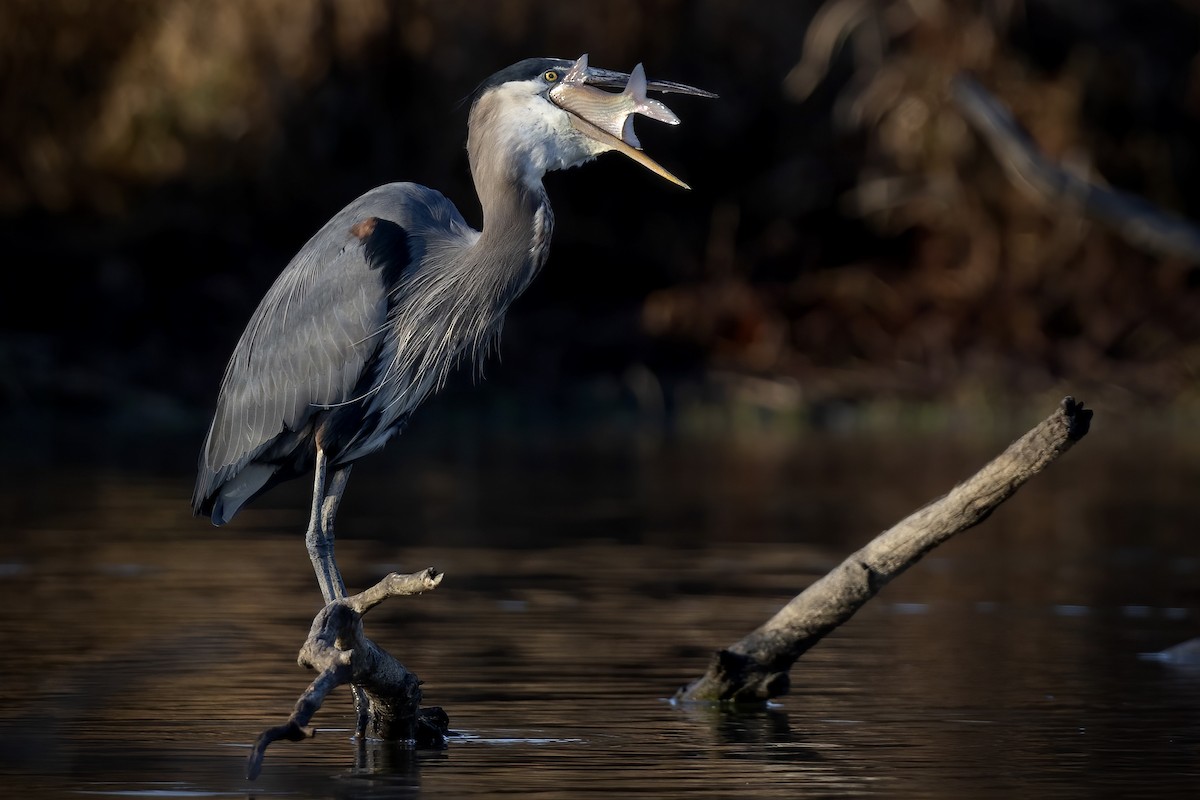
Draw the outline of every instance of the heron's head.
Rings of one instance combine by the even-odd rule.
[[[575,61],[545,58],[526,59],[493,75],[477,88],[471,110],[469,147],[474,167],[482,160],[493,160],[496,148],[518,159],[525,178],[540,178],[545,172],[579,165],[606,151],[618,151],[663,177],[687,189],[685,184],[645,154],[633,130],[633,116],[639,114],[673,125],[680,121],[662,102],[647,98],[647,90],[715,98],[715,94],[683,84],[665,81],[647,81],[641,64],[628,74],[589,66],[586,54]]]

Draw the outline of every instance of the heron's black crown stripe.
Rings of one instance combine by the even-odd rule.
[[[470,99],[472,105],[488,90],[511,81],[518,81],[531,80],[538,78],[551,68],[564,74],[573,66],[574,61],[552,58],[528,58],[495,73],[481,83],[472,94]]]

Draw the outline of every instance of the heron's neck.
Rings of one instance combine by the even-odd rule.
[[[488,110],[477,108],[474,112],[467,145],[472,175],[483,213],[481,236],[475,247],[493,272],[502,272],[517,284],[515,291],[520,293],[545,262],[553,229],[553,215],[542,181],[546,169],[542,156],[503,125],[491,125],[474,118]],[[478,134],[481,129],[490,135]]]
[[[539,174],[530,180],[514,176],[511,171],[490,167],[472,171],[483,214],[481,236],[478,245],[494,259],[498,257],[526,262],[535,271],[541,267],[546,258],[553,227],[553,214]]]

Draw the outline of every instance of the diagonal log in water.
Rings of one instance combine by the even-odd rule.
[[[389,740],[408,741],[422,747],[443,747],[449,720],[440,707],[421,708],[420,681],[391,655],[366,638],[363,631],[362,615],[387,598],[419,594],[437,587],[444,576],[431,567],[420,572],[407,575],[392,573],[370,588],[354,596],[336,599],[325,606],[316,616],[297,660],[300,665],[318,671],[318,675],[301,695],[287,721],[260,733],[248,759],[246,774],[251,781],[260,773],[266,748],[276,740],[298,741],[315,735],[309,723],[329,693],[338,686],[348,684],[361,690],[366,700],[365,707],[359,706],[356,736],[366,736],[368,724],[377,737]]]
[[[771,619],[733,645],[715,654],[704,676],[678,690],[675,699],[681,702],[759,703],[788,692],[790,667],[809,649],[847,620],[885,585],[945,540],[982,522],[1017,489],[1068,450],[1087,433],[1093,413],[1071,397],[1065,397],[1057,411],[1008,447],[1002,454],[944,496],[923,507],[878,536],[792,600]]]

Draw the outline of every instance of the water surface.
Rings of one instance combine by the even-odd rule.
[[[390,571],[437,566],[447,577],[433,594],[391,601],[367,616],[368,632],[423,678],[426,703],[445,707],[457,734],[444,752],[412,752],[385,743],[354,743],[348,692],[337,692],[316,717],[316,739],[273,745],[255,785],[241,778],[248,746],[262,728],[282,721],[311,676],[293,661],[320,599],[301,539],[307,486],[283,486],[221,530],[188,515],[191,453],[113,460],[121,466],[56,462],[6,467],[0,549],[0,794],[15,797],[610,797],[1086,797],[1195,796],[1200,786],[1200,671],[1137,658],[1200,634],[1195,612],[1200,559],[1194,540],[1200,457],[1185,443],[1107,443],[1095,434],[981,526],[937,550],[890,586],[793,669],[793,692],[769,708],[731,715],[666,702],[677,686],[701,674],[712,650],[736,640],[868,537],[965,477],[1005,442],[976,438],[845,435],[697,444],[637,438],[483,438],[472,435],[429,437],[359,465],[343,507],[338,554],[349,584],[360,589]]]

